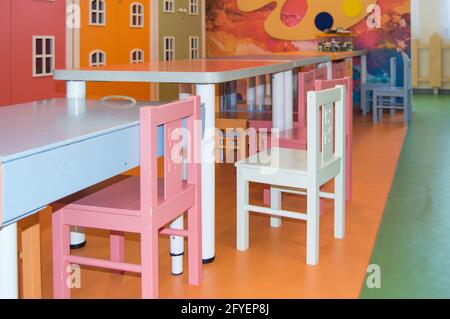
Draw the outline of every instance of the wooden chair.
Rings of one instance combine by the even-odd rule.
[[[345,133],[346,121],[345,86],[338,86],[333,89],[308,92],[308,104],[307,109],[308,122],[307,133],[308,150],[302,150],[279,148],[271,148],[270,152],[258,153],[246,159],[236,163],[237,171],[237,250],[246,251],[249,247],[249,212],[268,214],[272,216],[286,217],[307,221],[306,263],[310,265],[317,265],[319,258],[319,228],[320,196],[335,199],[334,210],[335,215],[334,234],[335,238],[343,238],[345,227],[345,146],[346,142]],[[268,208],[249,204],[249,182],[269,184],[280,191],[307,196],[307,212],[303,213],[281,210],[281,196],[276,207]],[[333,179],[335,180],[335,189],[333,194],[320,192],[320,187]]]
[[[141,177],[121,177],[107,182],[108,186],[98,185],[62,201],[53,216],[53,285],[55,298],[70,298],[70,290],[67,284],[67,266],[74,264],[141,273],[142,298],[158,298],[158,234],[188,238],[189,284],[198,285],[201,280],[202,265],[201,232],[201,168],[196,159],[200,158],[201,136],[194,131],[196,121],[200,122],[200,97],[191,97],[185,100],[155,107],[144,107],[140,109],[140,157]],[[104,260],[71,255],[69,247],[69,226],[75,226],[111,230],[110,260]],[[141,239],[141,265],[124,262],[124,232],[140,233]],[[157,169],[157,131],[162,125],[164,129],[164,178],[158,178]],[[164,227],[187,211],[188,217],[188,229],[171,229]],[[187,164],[187,180],[183,176],[183,150],[189,155]],[[187,123],[187,129],[183,129],[183,118]],[[187,144],[183,147],[183,135]]]
[[[392,87],[381,89],[375,89],[373,92],[373,123],[378,123],[378,121],[382,119],[384,109],[395,110],[403,110],[404,125],[407,125],[412,120],[412,85],[411,60],[404,52],[403,54],[404,76],[403,87],[392,86]],[[386,98],[393,102],[387,105],[381,100]],[[399,105],[395,102],[399,98],[403,102]]]
[[[244,115],[237,112],[220,112],[216,117],[216,129],[220,130],[220,134],[215,135],[216,140],[215,144],[216,150],[216,161],[223,163],[224,162],[229,162],[231,158],[233,163],[237,160],[245,158],[249,155],[248,150],[248,142],[247,138],[248,122]]]

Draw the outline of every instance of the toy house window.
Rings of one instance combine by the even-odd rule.
[[[90,3],[90,24],[93,25],[97,25],[104,26],[105,24],[106,18],[106,14],[105,1],[103,0],[91,0]]]
[[[51,76],[53,74],[55,59],[55,40],[54,36],[33,36],[33,77]]]
[[[175,59],[175,38],[173,37],[164,37],[163,42],[164,40],[164,60],[166,61],[170,61]]]
[[[199,13],[199,1],[197,0],[190,0],[189,3],[189,14],[192,15],[198,15]]]
[[[144,25],[144,8],[142,4],[138,3],[133,3],[132,5],[131,3],[130,18],[130,23],[131,27],[137,27],[142,28]]]
[[[130,56],[130,61],[132,64],[143,63],[144,59],[144,54],[143,50],[139,49],[135,49],[131,51]]]
[[[190,59],[193,60],[199,59],[199,51],[200,53],[199,46],[199,37],[191,37],[189,38],[190,48]]]
[[[174,13],[175,11],[175,7],[174,0],[164,0],[163,7],[163,12]]]
[[[89,58],[89,65],[92,67],[97,67],[106,65],[106,53],[100,50],[96,50],[96,51],[91,52]]]

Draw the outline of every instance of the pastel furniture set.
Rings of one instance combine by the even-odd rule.
[[[233,82],[242,79],[271,76],[272,127],[284,131],[294,129],[294,83],[298,82],[298,95],[305,94],[306,85],[294,75],[299,66],[295,64],[306,59],[297,57],[272,59],[232,60],[228,59],[164,62],[109,66],[92,69],[56,70],[54,79],[67,81],[67,98],[47,100],[1,108],[0,130],[1,136],[16,135],[15,144],[0,142],[0,222],[2,226],[0,240],[2,296],[17,297],[17,248],[13,244],[17,235],[17,221],[38,211],[52,203],[83,190],[82,197],[74,202],[60,202],[54,215],[55,273],[55,293],[57,297],[68,297],[69,293],[58,280],[64,281],[63,267],[72,262],[124,271],[140,272],[142,276],[142,297],[158,297],[155,258],[148,257],[155,252],[154,246],[158,232],[179,238],[188,237],[190,283],[199,284],[201,264],[213,261],[215,257],[214,240],[214,157],[215,141],[213,131],[216,126],[215,85]],[[307,115],[307,148],[276,148],[286,154],[286,166],[277,173],[284,174],[291,168],[293,177],[283,184],[279,178],[272,189],[271,208],[265,211],[272,215],[289,217],[293,216],[290,212],[284,213],[276,207],[281,191],[305,194],[305,182],[313,186],[313,191],[306,195],[312,204],[305,218],[310,222],[308,236],[308,264],[316,264],[318,260],[318,225],[319,197],[335,200],[338,219],[335,230],[337,238],[343,237],[344,202],[346,191],[345,183],[348,167],[351,123],[348,94],[351,87],[345,79],[335,82],[323,81],[333,74],[329,58],[320,55],[308,64],[326,63],[328,68],[315,71],[314,88],[323,92],[308,92],[308,102],[298,109],[298,123],[304,122]],[[155,154],[162,156],[174,146],[159,137],[181,125],[179,120],[183,118],[198,118],[199,100],[194,98],[162,106],[158,103],[110,106],[98,101],[86,100],[86,82],[124,82],[181,83],[194,84],[204,110],[204,131],[201,144],[202,155],[210,154],[213,160],[204,160],[188,167],[187,181],[178,164],[168,162],[164,192],[157,197],[158,182],[144,175],[140,179],[130,178],[98,191],[88,188],[140,165],[146,173],[154,169]],[[69,225],[107,229],[111,231],[111,259],[106,261],[71,256],[68,246]],[[127,265],[123,258],[123,231],[144,233],[138,226],[143,223],[152,225],[144,232],[148,237],[142,265]],[[250,209],[241,197],[239,209],[238,247],[245,249],[245,211]],[[163,225],[176,219],[188,209],[188,230],[171,226],[167,229],[160,229]],[[320,192],[320,186],[334,178],[339,182],[334,195]],[[104,200],[113,196],[104,194],[125,193],[121,187],[127,183],[134,183],[134,187],[125,187],[128,195],[116,200]],[[162,217],[157,209],[174,204],[173,215]],[[241,156],[239,164],[245,165],[256,152],[251,151]],[[189,192],[193,192],[192,200],[174,201],[176,196],[184,196]],[[318,118],[324,112],[335,115],[335,125],[330,126],[330,117]],[[144,187],[151,194],[151,198],[136,197]],[[245,166],[242,170],[258,171],[261,167],[258,163],[253,166]],[[153,132],[139,143],[144,127]],[[249,85],[250,94],[259,92],[259,101],[263,91]],[[330,128],[337,130],[323,141],[323,129],[329,133]],[[161,114],[170,114],[175,118],[164,121],[159,118]],[[37,133],[44,127],[49,127],[49,134],[44,136]],[[195,105],[186,107],[184,112],[166,110],[178,110],[183,103]],[[144,158],[139,151],[146,148],[152,151]],[[333,73],[343,72],[339,67]],[[149,121],[145,114],[152,114]],[[307,108],[306,117],[303,107]]]

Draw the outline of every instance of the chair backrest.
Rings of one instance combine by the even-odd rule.
[[[309,72],[298,72],[298,89],[297,91],[298,95],[297,101],[298,105],[298,127],[302,128],[306,127],[306,116],[307,92],[314,90],[315,71],[311,71]]]
[[[158,204],[158,194],[163,194],[164,201],[168,200],[182,191],[183,179],[183,166],[185,160],[187,167],[187,179],[189,184],[198,184],[200,180],[200,163],[202,127],[201,122],[201,106],[199,97],[193,96],[186,99],[154,107],[141,107],[140,112],[140,146],[141,184],[141,212],[152,211]],[[157,147],[157,133],[160,126],[164,127],[164,171],[163,184],[158,186]],[[183,120],[187,122],[183,125]]]
[[[397,85],[397,58],[395,57],[391,57],[390,60],[390,84],[393,88],[394,87]]]
[[[404,83],[403,88],[404,86],[405,91],[411,91],[412,89],[412,66],[411,59],[406,53],[402,53],[404,70]]]
[[[336,157],[344,158],[345,150],[345,129],[346,123],[345,90],[345,86],[337,86],[334,88],[325,90],[308,92],[307,114],[308,118],[307,137],[307,143],[308,147],[307,152],[307,166],[308,175],[313,178],[317,178],[317,171],[325,166]]]
[[[348,77],[346,78],[331,80],[319,81],[315,80],[315,90],[323,90],[333,88],[339,85],[344,85],[346,89],[346,133],[347,135],[351,134],[352,130],[353,116],[353,83],[352,78]]]
[[[327,80],[328,78],[328,72],[326,67],[321,67],[323,68],[318,68],[314,69],[315,80]]]
[[[333,65],[332,69],[333,71],[333,79],[340,79],[345,77],[346,71],[346,64],[344,60],[343,62],[339,62],[331,64]]]

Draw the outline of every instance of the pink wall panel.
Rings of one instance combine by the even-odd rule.
[[[11,104],[10,62],[10,0],[1,0],[0,3],[0,106]]]
[[[32,78],[32,37],[35,35],[55,36],[55,68],[65,68],[65,23],[66,1],[60,0],[55,1],[41,0],[14,0],[11,4],[11,50],[12,54],[11,61],[11,68],[13,72],[11,79],[12,87],[12,103],[18,103],[47,98],[60,96],[64,96],[65,90],[65,83],[54,81],[52,76]]]

